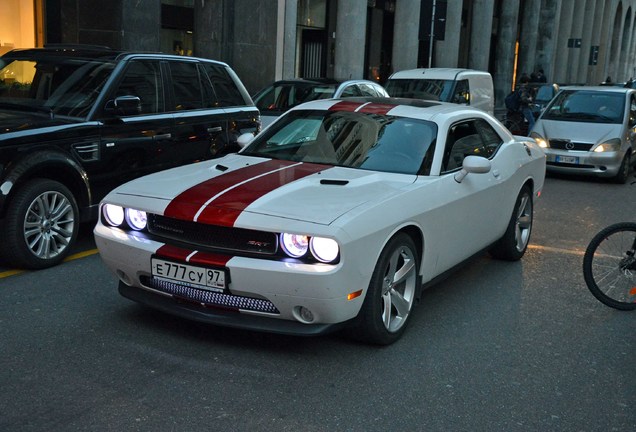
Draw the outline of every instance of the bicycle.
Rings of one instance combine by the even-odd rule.
[[[583,260],[583,272],[585,281],[592,294],[600,301],[606,305],[619,310],[636,310],[636,222],[621,222],[606,227],[595,235],[587,246]]]

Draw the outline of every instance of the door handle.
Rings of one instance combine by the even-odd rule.
[[[168,140],[172,138],[171,133],[168,133],[164,134],[158,134],[154,136],[153,135],[153,140],[157,141],[162,140]]]
[[[223,130],[221,126],[217,126],[215,127],[211,127],[207,128],[207,132],[210,133],[214,133],[221,132]]]

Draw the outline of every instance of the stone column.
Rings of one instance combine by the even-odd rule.
[[[356,0],[338,0],[335,54],[335,78],[343,80],[350,79],[361,79],[363,76],[367,10],[367,2]]]
[[[447,0],[447,6],[445,36],[444,41],[436,41],[435,60],[435,66],[442,67],[457,67],[459,62],[459,53],[461,29],[461,21],[463,4],[463,0]]]
[[[559,25],[559,31],[557,32],[556,51],[559,54],[554,57],[554,72],[553,77],[559,82],[569,82],[568,66],[569,58],[573,49],[568,47],[568,42],[569,38],[572,38],[572,26],[575,0],[563,0],[560,14],[554,15],[558,17]]]
[[[543,68],[549,81],[552,80],[556,82],[553,59],[559,54],[555,54],[556,41],[559,28],[559,19],[561,11],[561,0],[542,0],[539,22],[539,29],[537,37],[536,58],[535,65]]]
[[[595,13],[597,4],[597,0],[587,0],[584,11],[584,17],[582,25],[582,43],[578,65],[576,73],[579,82],[590,84],[588,75],[589,67],[589,63],[591,48],[593,44],[594,36],[597,30],[594,26]]]
[[[419,43],[418,37],[421,0],[398,0],[395,7],[393,46],[392,55],[392,72],[414,68],[417,66]]]
[[[283,53],[282,68],[282,75],[279,79],[287,79],[295,77],[296,58],[297,28],[297,14],[298,0],[279,0],[284,2],[284,30],[283,45],[282,49]]]
[[[540,13],[541,9],[541,0],[525,0],[524,7],[522,13],[520,41],[519,42],[519,50],[517,68],[517,78],[524,72],[529,74],[534,70],[543,69],[543,65],[536,64],[536,52]]]
[[[161,44],[161,3],[147,0],[138,1],[128,0],[122,0],[122,49],[156,51],[160,50]],[[100,15],[94,9],[91,14]]]
[[[470,47],[468,63],[469,68],[486,71],[488,70],[491,44],[494,0],[473,0],[472,23],[470,39]]]
[[[592,0],[578,0],[572,14],[573,16],[570,37],[581,41],[581,45],[577,48],[570,48],[569,51],[567,71],[566,77],[568,82],[573,83],[584,83],[584,77],[578,74],[579,64],[581,60],[584,47],[583,44],[583,40],[584,34],[590,32],[584,27],[585,13],[587,9],[587,2]]]
[[[498,108],[503,107],[503,103],[506,96],[512,88],[513,82],[515,51],[518,29],[517,27],[520,3],[520,0],[508,0],[502,3],[499,19],[499,24],[497,36],[496,57],[496,62],[495,73],[493,77],[495,88],[495,101]]]
[[[593,38],[593,44],[598,45],[599,49],[597,63],[595,66],[590,66],[591,72],[590,74],[592,83],[596,84],[604,81],[607,75],[606,64],[606,59],[609,53],[610,37],[610,12],[611,8],[609,3],[605,1],[599,1],[594,15]]]

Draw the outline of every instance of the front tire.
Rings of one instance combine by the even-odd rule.
[[[403,233],[399,233],[390,240],[384,248],[375,267],[364,302],[362,306],[357,324],[354,330],[354,336],[365,341],[382,345],[388,345],[399,339],[404,331],[409,320],[418,290],[419,276],[419,258],[414,242],[409,236]]]
[[[618,172],[614,179],[616,183],[622,184],[626,183],[626,182],[629,177],[631,166],[631,154],[626,154],[622,162]]]
[[[79,211],[76,201],[69,189],[57,181],[45,179],[35,179],[24,184],[16,193],[8,209],[4,225],[4,240],[3,253],[11,265],[29,269],[40,269],[58,265],[68,254],[77,237],[79,224]]]
[[[490,249],[490,255],[495,258],[510,261],[515,261],[521,259],[525,253],[530,240],[533,220],[533,200],[531,188],[525,185],[521,190],[517,198],[513,212],[506,231],[502,238]]]

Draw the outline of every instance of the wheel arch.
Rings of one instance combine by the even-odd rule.
[[[43,178],[56,181],[67,187],[75,198],[81,213],[91,204],[91,194],[88,176],[84,168],[68,155],[58,151],[51,150],[30,153],[10,165],[2,181],[2,195],[0,195],[0,217],[4,217],[14,195],[17,190],[28,181],[38,178]]]

